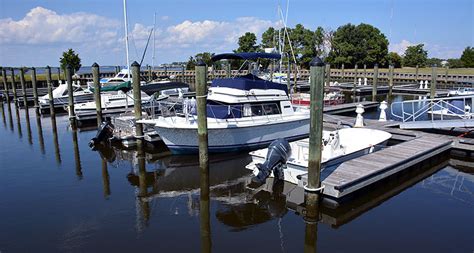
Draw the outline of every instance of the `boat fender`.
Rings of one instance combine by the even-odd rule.
[[[89,147],[94,150],[96,145],[99,143],[101,143],[107,141],[111,138],[113,137],[113,131],[114,127],[111,123],[106,121],[107,122],[103,122],[100,126],[95,137],[91,139],[89,143]]]
[[[291,149],[290,145],[287,140],[283,139],[276,139],[269,145],[267,155],[264,164],[256,164],[257,169],[258,167],[259,172],[252,180],[253,182],[263,184],[266,180],[272,171],[275,178],[280,180],[284,180],[284,176],[283,169],[287,166],[285,166],[287,161],[291,154]]]

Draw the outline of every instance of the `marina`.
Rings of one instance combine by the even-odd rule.
[[[436,4],[389,2],[328,3],[278,1],[254,3],[202,1],[129,3],[125,0],[68,4],[26,0],[20,4],[4,5],[0,16],[0,206],[0,252],[132,252],[139,251],[186,252],[472,252],[474,247],[474,53],[466,20],[473,20],[472,2],[461,0],[456,4],[443,0]]]

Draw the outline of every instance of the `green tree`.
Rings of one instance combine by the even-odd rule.
[[[439,67],[440,66],[442,66],[442,61],[444,60],[437,58],[428,58],[426,62],[426,66],[431,66],[435,65]]]
[[[416,67],[417,64],[420,67],[425,67],[427,63],[427,51],[423,49],[424,45],[425,44],[419,44],[412,46],[408,46],[404,54],[403,65],[405,66],[412,67]]]
[[[400,68],[402,65],[402,57],[400,55],[395,52],[390,52],[389,54],[388,52],[386,63],[387,61],[387,65],[393,64],[392,65],[396,68]]]
[[[459,59],[448,59],[447,62],[448,62],[447,65],[451,68],[463,68],[464,66],[463,62]]]
[[[213,65],[213,63],[211,59],[215,54],[213,53],[207,52],[197,53],[194,57],[191,56],[186,64],[186,69],[189,70],[194,70],[196,65],[198,61],[202,60],[207,66],[209,66]]]
[[[273,27],[269,27],[262,35],[262,40],[261,47],[264,48],[275,48],[279,45],[276,44],[278,43],[276,38],[277,34],[277,32]]]
[[[474,47],[466,47],[462,54],[462,55],[460,59],[464,67],[466,67],[470,68],[474,67]]]
[[[240,52],[254,52],[258,51],[258,47],[256,43],[257,43],[257,38],[255,34],[250,32],[246,32],[243,36],[239,37],[238,42],[239,48],[236,50],[233,51],[237,53]]]
[[[80,69],[81,65],[81,60],[78,54],[76,54],[74,50],[70,48],[67,51],[63,52],[62,56],[60,59],[60,66],[63,71],[67,70],[66,69],[66,66],[69,65],[71,66],[74,72],[76,72]]]
[[[370,67],[377,63],[380,65],[385,65],[385,63],[388,51],[388,41],[383,33],[378,29],[370,25],[362,23],[356,26],[352,24],[347,24],[340,27],[334,32],[332,40],[332,47],[327,59],[328,62],[337,66],[344,64],[349,67],[351,67],[358,63],[359,66],[366,64]]]

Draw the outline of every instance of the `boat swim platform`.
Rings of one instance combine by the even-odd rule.
[[[428,96],[430,95],[430,89],[420,89],[418,84],[401,84],[399,85],[395,85],[391,88],[393,93],[402,94],[423,95]],[[361,85],[355,84],[356,94],[365,94],[367,95],[372,93],[373,88],[371,84],[367,85]],[[332,87],[338,88],[344,91],[353,91],[354,87],[354,83],[340,83],[337,85],[330,86]],[[377,86],[377,91],[378,95],[386,94],[389,93],[389,86],[385,84]],[[446,97],[450,94],[448,90],[443,90],[437,89],[436,92],[435,97]]]
[[[435,120],[431,121],[429,120],[417,121],[413,121],[401,122],[399,126],[402,129],[429,129],[452,128],[470,128],[474,127],[474,119],[463,119],[459,118],[461,119],[439,120]]]

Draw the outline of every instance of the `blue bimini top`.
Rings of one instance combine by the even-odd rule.
[[[222,87],[233,88],[242,90],[261,89],[275,89],[284,91],[288,94],[287,86],[258,78],[256,75],[248,74],[244,76],[240,76],[232,78],[214,79],[212,82],[211,87]]]

